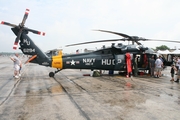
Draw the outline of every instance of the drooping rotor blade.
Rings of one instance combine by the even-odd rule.
[[[45,36],[45,32],[42,32],[35,30],[27,28],[23,28],[26,30],[39,35]]]
[[[136,39],[140,37],[135,37],[127,35],[122,33],[109,31],[105,30],[95,30],[97,31],[110,33],[122,36],[123,37],[128,38],[125,40],[130,41],[132,41],[134,45],[134,41],[135,42],[139,45],[143,45],[139,42],[137,41],[140,39]]]
[[[24,16],[22,21],[21,26],[24,26],[26,20],[28,16],[30,10],[28,9],[26,9]]]
[[[65,47],[73,46],[85,44],[94,43],[105,42],[118,41],[125,41],[127,39],[112,39],[108,40],[100,40],[96,41],[86,42],[74,44],[66,45]]]
[[[105,32],[114,34],[119,35],[123,37],[131,39],[132,37],[128,35],[121,33],[115,32],[104,30],[94,30],[96,31]]]
[[[14,27],[18,26],[7,22],[1,21],[0,22],[1,24],[6,25],[13,27]]]
[[[180,41],[175,40],[177,41],[173,40],[162,40],[150,39],[146,39],[142,41],[156,41],[167,42],[171,42],[180,43]]]

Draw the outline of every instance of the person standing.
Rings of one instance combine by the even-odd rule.
[[[14,53],[16,54],[12,57],[9,58],[13,61],[14,65],[14,76],[15,78],[19,78],[19,72],[21,64],[21,62],[19,58],[19,54],[18,53]]]
[[[155,64],[155,60],[153,55],[150,60],[150,67],[151,77],[154,77]]]
[[[163,56],[159,56],[159,59],[163,62],[164,62],[163,58],[161,57]]]
[[[133,63],[134,67],[134,76],[137,76],[138,74],[138,56],[136,54],[135,59],[133,62],[135,63]]]
[[[172,79],[169,81],[174,81],[174,75],[176,70],[177,72],[177,70],[174,64],[171,65],[171,70],[170,71]]]
[[[178,57],[175,57],[174,61],[176,69],[178,70],[179,68],[178,61]],[[177,72],[178,72],[178,71],[177,70]],[[176,74],[177,76],[177,73]]]
[[[21,76],[22,64],[21,60],[20,59],[20,63],[19,74],[19,78]]]
[[[180,58],[179,56],[176,64],[178,67],[177,74],[178,76],[176,81],[173,81],[179,83],[180,75]]]
[[[156,76],[154,77],[159,78],[160,77],[163,64],[163,63],[160,59],[158,56],[155,62]]]

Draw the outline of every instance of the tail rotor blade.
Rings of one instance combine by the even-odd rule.
[[[7,25],[13,27],[15,27],[18,26],[7,22],[1,21],[0,20],[0,24]]]
[[[26,9],[23,19],[21,24],[19,25],[20,29],[14,43],[13,48],[14,49],[16,50],[18,45],[18,43],[20,39],[22,32],[23,28],[24,30],[24,25],[28,16],[30,10],[28,9]]]
[[[15,42],[13,46],[13,49],[16,50],[18,45],[18,41],[17,43]]]
[[[43,32],[31,29],[27,28],[25,28],[26,30],[32,32],[32,33],[40,35],[45,36],[45,32]]]
[[[20,29],[18,34],[15,40],[13,47],[14,50],[16,50],[18,46],[18,43],[20,39],[22,31],[22,29]]]
[[[28,16],[30,10],[28,9],[26,9],[24,16],[22,21],[21,26],[24,26],[26,20]]]

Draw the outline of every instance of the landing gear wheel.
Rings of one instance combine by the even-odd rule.
[[[54,77],[55,73],[54,75],[54,72],[50,72],[49,75],[49,77]]]
[[[51,72],[49,73],[49,77],[54,77],[54,75],[60,71],[61,71],[61,69],[57,69],[55,72]]]

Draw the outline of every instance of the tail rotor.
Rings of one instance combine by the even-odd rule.
[[[25,12],[22,22],[18,25],[12,24],[7,22],[1,21],[0,22],[1,24],[10,26],[11,27],[16,28],[14,27],[18,28],[19,31],[18,32],[16,36],[17,36],[14,43],[13,48],[15,51],[17,49],[19,41],[21,37],[23,31],[25,30],[31,32],[35,34],[42,35],[44,36],[45,34],[46,33],[42,32],[36,30],[30,29],[26,27],[25,28],[25,23],[28,17],[30,10],[28,9],[26,9]]]

